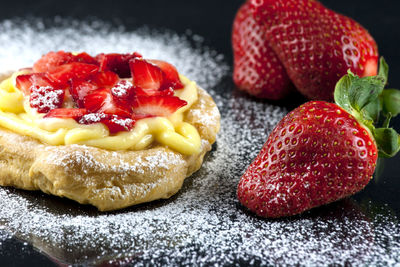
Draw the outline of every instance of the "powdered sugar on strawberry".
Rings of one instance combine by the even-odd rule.
[[[84,52],[74,56],[72,52],[61,51],[55,52],[49,52],[41,57],[34,65],[33,71],[37,70],[44,71],[18,75],[16,79],[16,85],[25,95],[30,97],[30,106],[41,113],[47,113],[44,118],[58,117],[75,119],[78,123],[102,123],[108,127],[110,133],[114,133],[131,130],[136,120],[154,116],[161,116],[168,117],[188,103],[174,96],[174,89],[182,89],[183,85],[180,79],[177,69],[169,63],[159,60],[147,60],[137,53],[124,54],[116,53],[101,53],[94,57]],[[54,90],[54,88],[62,88],[66,90]]]
[[[130,81],[124,80],[123,80],[119,82],[111,89],[111,91],[113,95],[121,98],[125,98],[128,97],[128,89],[132,88],[133,86],[133,85]]]
[[[79,121],[79,123],[84,124],[88,124],[100,122],[103,119],[107,117],[107,115],[103,113],[91,113],[84,115]]]
[[[113,115],[110,120],[111,122],[116,124],[122,127],[127,130],[130,130],[132,125],[133,125],[135,121],[129,118],[123,118]]]
[[[57,108],[61,107],[62,103],[62,99],[64,94],[64,90],[54,90],[54,88],[50,86],[45,86],[43,87],[33,87],[31,90],[30,101],[31,107],[35,109],[39,112],[42,113],[46,113],[51,110]]]

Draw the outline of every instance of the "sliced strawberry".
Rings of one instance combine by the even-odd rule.
[[[113,134],[122,131],[128,131],[132,129],[135,123],[135,120],[128,118],[121,117],[116,115],[112,115],[103,113],[91,113],[83,116],[79,121],[79,123],[84,124],[103,123],[108,127],[110,134]]]
[[[154,117],[155,117],[154,115],[146,114],[135,114],[135,112],[132,116],[132,119],[136,121],[143,119]]]
[[[84,99],[84,105],[86,109],[90,112],[96,113],[103,113],[117,115],[124,117],[130,117],[132,113],[128,103],[121,101],[117,99],[112,95],[111,90],[106,88],[101,88],[103,89],[98,89],[88,94]]]
[[[177,97],[173,96],[137,96],[134,103],[133,108],[133,112],[136,114],[150,115],[157,116],[163,116],[167,117],[171,115],[180,108],[188,104],[187,102]]]
[[[171,64],[167,62],[159,60],[148,60],[149,62],[154,64],[161,68],[161,69],[164,73],[164,79],[163,88],[167,88],[171,87],[174,89],[181,89],[184,87],[179,77],[179,75],[177,69]]]
[[[119,77],[123,78],[127,78],[131,77],[131,74],[129,66],[129,61],[132,59],[136,58],[140,58],[142,57],[139,53],[133,52],[135,53],[127,54],[120,54],[116,53],[104,54],[100,54],[95,57],[98,61],[100,65],[100,71],[112,71],[116,73]]]
[[[110,116],[109,114],[101,113],[89,113],[82,116],[82,117],[78,122],[82,124],[91,124],[100,122],[105,119],[109,117]]]
[[[89,81],[81,81],[83,80],[73,81],[71,84],[70,91],[75,101],[79,107],[84,107],[83,101],[86,95],[90,92],[95,90],[99,88],[111,88],[117,83],[119,79],[118,75],[110,71],[103,72],[96,72],[90,76]]]
[[[51,79],[58,83],[62,85],[67,85],[68,81],[73,80],[82,80],[93,74],[98,71],[98,67],[94,65],[91,64],[81,63],[74,62],[74,63],[65,64],[57,67],[53,69],[54,70],[48,72]]]
[[[84,52],[75,55],[69,52],[60,51],[56,52],[50,52],[45,55],[34,64],[33,68],[34,72],[45,72],[54,70],[57,67],[62,65],[71,63],[76,62],[90,64],[99,65],[96,59]]]
[[[111,71],[101,71],[93,74],[89,79],[99,87],[110,88],[114,86],[119,80],[119,78],[117,74]]]
[[[75,62],[84,63],[88,64],[99,65],[98,61],[96,59],[85,52],[83,52],[74,56],[73,61]]]
[[[88,93],[89,93],[99,88],[98,86],[93,83],[85,81],[77,80],[79,81],[72,81],[69,89],[72,96],[75,102],[80,108],[84,107],[84,99]]]
[[[135,95],[140,96],[173,96],[174,94],[174,89],[171,87],[169,87],[163,90],[143,90],[143,89],[139,87],[135,87],[134,89]]]
[[[121,80],[111,88],[111,91],[114,97],[119,98],[117,99],[127,100],[131,99],[134,95],[134,89],[133,85],[130,81],[122,80]]]
[[[113,134],[122,131],[128,131],[132,129],[135,123],[135,121],[134,120],[130,118],[126,118],[114,115],[111,116],[111,117],[102,121],[102,123],[103,123],[108,127],[110,134]]]
[[[17,88],[21,90],[25,95],[29,95],[31,92],[31,87],[34,86],[42,87],[49,86],[54,87],[53,83],[48,77],[45,73],[35,73],[31,74],[28,74],[20,75],[16,77],[16,84]]]
[[[60,89],[55,89],[51,86],[32,86],[30,96],[30,106],[35,109],[40,113],[46,113],[53,109],[60,108],[63,103],[65,91]]]
[[[86,113],[87,115],[87,111],[86,109],[76,108],[57,108],[49,111],[44,117],[45,118],[55,117],[56,118],[72,118],[77,120],[84,116]]]
[[[139,87],[145,90],[157,90],[161,89],[161,85],[163,84],[164,79],[164,75],[160,67],[147,61],[143,59],[133,59],[129,62],[131,71],[133,84],[135,87]]]
[[[20,75],[16,77],[16,87],[24,93],[25,95],[30,93],[30,88],[32,85],[32,81],[31,83],[30,76],[32,75]]]
[[[40,58],[33,66],[34,73],[35,72],[45,72],[50,71],[59,66],[68,63],[72,62],[74,57],[72,53],[68,52],[60,51],[56,52],[50,52]]]

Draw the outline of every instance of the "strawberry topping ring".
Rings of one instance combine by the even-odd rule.
[[[81,124],[103,123],[109,130],[110,134],[131,130],[137,120],[150,117],[169,117],[180,108],[188,104],[187,102],[174,95],[174,91],[184,87],[174,66],[166,62],[158,60],[145,60],[139,53],[121,54],[100,54],[94,57],[84,53],[74,54],[69,52],[59,51],[46,54],[34,64],[31,73],[17,76],[16,85],[29,99],[31,108],[40,113],[46,113],[44,118],[71,118]]]

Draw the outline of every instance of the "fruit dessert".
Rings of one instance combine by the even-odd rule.
[[[92,204],[102,211],[119,209],[136,204],[173,196],[181,187],[184,179],[200,168],[205,153],[210,150],[219,129],[219,112],[212,98],[194,82],[179,74],[174,66],[164,61],[144,59],[139,53],[123,54],[100,54],[94,57],[87,54],[59,51],[46,54],[35,63],[32,68],[22,69],[11,74],[5,74],[0,77],[0,159],[0,185],[32,190],[41,190],[46,193],[69,198],[84,204]]]
[[[237,195],[241,203],[256,214],[263,217],[280,217],[298,214],[315,207],[322,205],[350,196],[363,189],[371,179],[375,169],[378,156],[389,157],[393,156],[400,150],[400,136],[395,130],[389,127],[389,123],[392,116],[396,116],[400,111],[400,91],[392,89],[383,90],[387,81],[388,67],[382,58],[379,74],[376,76],[360,78],[351,72],[338,82],[335,89],[335,103],[320,101],[313,101],[305,103],[285,116],[270,134],[260,153],[251,164],[241,178],[238,186]],[[382,115],[386,118],[380,127],[378,126],[382,120]]]
[[[238,88],[258,97],[273,99],[280,99],[286,96],[292,82],[300,93],[310,99],[332,101],[335,84],[349,69],[355,74],[361,77],[377,75],[378,51],[375,41],[365,28],[352,19],[328,9],[316,0],[248,0],[239,10],[234,22],[232,43],[234,54],[234,69],[233,78]]]

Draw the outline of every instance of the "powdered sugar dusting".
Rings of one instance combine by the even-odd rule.
[[[89,124],[99,122],[103,119],[107,117],[105,113],[88,113],[90,114],[85,114],[79,121],[79,123],[84,124]]]
[[[121,118],[117,116],[113,115],[111,119],[111,123],[112,122],[119,125],[125,129],[128,130],[131,128],[134,122],[132,119],[128,118]]]
[[[133,85],[130,81],[123,80],[123,81],[118,82],[111,90],[112,94],[118,97],[128,97],[128,92],[127,90],[134,86]]]
[[[211,93],[221,112],[221,131],[213,150],[206,158],[200,171],[186,181],[182,190],[173,198],[111,213],[99,213],[90,208],[43,194],[0,188],[0,223],[6,231],[32,243],[47,254],[69,263],[99,263],[114,258],[123,258],[119,263],[132,262],[138,265],[204,265],[213,264],[294,265],[298,264],[319,266],[334,265],[394,265],[400,262],[400,229],[397,217],[385,205],[377,206],[367,201],[361,203],[351,199],[317,209],[310,213],[282,220],[266,220],[255,217],[242,208],[236,199],[236,186],[246,167],[262,147],[267,135],[287,111],[283,108],[251,99],[233,90],[231,80],[217,55],[210,57],[210,51],[194,49],[181,37],[171,33],[155,36],[149,31],[131,33],[116,31],[108,35],[99,34],[87,25],[78,29],[62,28],[64,34],[59,34],[51,43],[43,37],[55,37],[55,31],[42,29],[39,34],[48,50],[74,44],[72,36],[84,36],[79,47],[95,49],[88,41],[96,40],[96,44],[105,44],[104,50],[111,49],[109,42],[115,42],[121,51],[127,51],[134,44],[138,46],[135,50],[171,58],[178,67],[185,70],[196,80]],[[24,54],[28,59],[37,57],[35,49],[47,49],[36,46],[30,38],[36,37],[37,30],[26,24],[23,28],[10,22],[3,22],[0,26],[0,47],[6,45],[4,41],[7,35],[13,36],[14,31],[29,34],[8,51],[17,55],[17,51],[25,49]],[[110,160],[119,161],[119,167],[127,171],[151,163],[168,169],[167,163],[178,162],[180,157],[169,156],[159,161],[158,156],[142,158],[135,164],[127,162],[115,151],[103,156]],[[92,164],[99,164],[83,149],[74,157]],[[67,154],[47,159],[56,164],[69,164]],[[0,62],[7,55],[0,48]],[[200,72],[191,67],[202,63]],[[0,238],[7,238],[2,232],[0,227]],[[29,48],[23,43],[32,44],[33,49]],[[225,84],[221,77],[227,77]],[[104,165],[98,168],[110,168]]]
[[[69,146],[63,151],[58,151],[55,153],[50,153],[46,160],[48,164],[62,166],[73,172],[76,165],[81,165],[99,171],[107,172],[109,170],[120,173],[124,173],[135,172],[144,173],[144,169],[154,169],[155,167],[167,169],[172,165],[178,165],[183,163],[183,159],[179,157],[174,153],[157,151],[150,156],[138,157],[134,163],[127,162],[123,155],[117,152],[110,152],[99,155],[95,158],[92,151],[89,151],[93,148],[74,144]],[[111,163],[109,162],[114,162],[117,164],[104,164],[104,162]],[[46,150],[51,151],[53,147],[47,147]]]
[[[192,109],[188,112],[194,117],[195,117],[198,122],[204,125],[211,125],[209,126],[215,128],[218,123],[219,123],[219,119],[215,114],[219,112],[218,107],[214,107],[212,108],[208,107],[205,99],[201,98],[198,104],[200,106],[196,109]],[[208,112],[204,112],[204,110],[208,110]]]
[[[34,87],[32,90],[30,97],[30,106],[36,109],[40,112],[47,112],[50,110],[57,108],[61,106],[61,100],[64,94],[64,90],[54,90],[54,88],[50,86],[43,86],[39,87]]]

